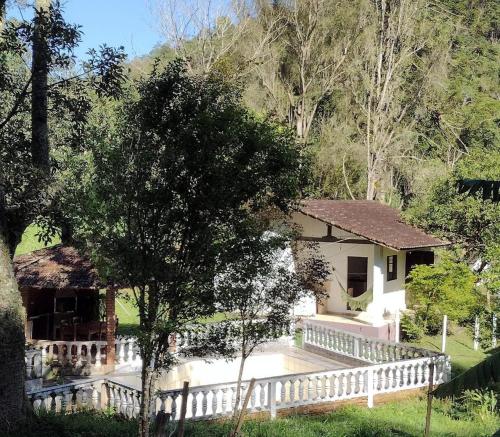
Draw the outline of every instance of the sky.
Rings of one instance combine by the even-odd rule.
[[[162,42],[161,36],[155,27],[155,21],[148,5],[148,0],[61,0],[64,10],[65,19],[70,23],[82,25],[82,41],[76,52],[77,58],[86,59],[85,53],[91,48],[95,48],[104,43],[113,47],[124,46],[129,59],[146,54],[152,50],[156,45]],[[20,12],[17,7],[11,6],[8,11],[9,16],[19,16]],[[23,10],[22,15],[28,18],[31,14],[28,10]]]

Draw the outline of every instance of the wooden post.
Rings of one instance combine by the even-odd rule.
[[[434,377],[434,368],[435,366],[433,361],[429,365],[429,384],[427,400],[427,405],[426,420],[424,437],[428,437],[430,432],[430,423],[432,408],[433,387]]]
[[[163,411],[159,411],[155,418],[155,422],[154,429],[155,429],[154,434],[155,437],[163,437],[166,435],[167,427],[170,421],[170,414]]]
[[[442,345],[441,349],[444,354],[446,347],[447,326],[447,315],[444,315],[443,318],[442,338]]]
[[[250,398],[254,388],[255,382],[255,378],[252,378],[249,384],[242,407],[236,426],[235,430],[231,433],[230,437],[236,437],[239,435],[241,428],[248,404]]]
[[[475,320],[474,333],[474,341],[473,346],[474,350],[478,350],[479,344],[480,325],[479,324],[479,316],[476,316]]]
[[[107,346],[106,344],[106,362],[107,366],[114,366],[116,357],[115,350],[115,329],[116,325],[115,306],[115,297],[116,291],[114,287],[111,286],[106,289],[106,337]]]
[[[178,431],[177,436],[179,437],[183,437],[184,435],[184,429],[185,419],[187,407],[187,402],[189,391],[189,382],[185,380],[183,384],[182,395],[181,410],[178,425]]]

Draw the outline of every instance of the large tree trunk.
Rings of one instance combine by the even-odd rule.
[[[24,346],[25,342],[24,333],[24,324],[25,316],[20,293],[19,293],[13,272],[11,256],[6,240],[6,227],[7,223],[5,198],[1,176],[1,162],[0,164],[0,394],[2,405],[0,412],[0,429],[5,431],[14,426],[25,418],[25,400],[24,385],[25,377]],[[0,0],[0,32],[3,28],[5,15],[5,0]]]
[[[32,70],[32,140],[31,148],[33,163],[41,171],[42,175],[46,176],[50,173],[49,154],[48,127],[48,51],[44,26],[45,21],[44,15],[48,14],[51,0],[36,0],[36,8],[38,12],[38,16],[35,20],[35,27],[33,45]]]
[[[2,234],[0,232],[0,391],[2,406],[0,410],[0,429],[6,430],[20,422],[25,418],[25,399],[24,386],[25,376],[24,347],[25,343],[24,330],[24,322],[25,316],[21,298],[14,276],[10,254]]]

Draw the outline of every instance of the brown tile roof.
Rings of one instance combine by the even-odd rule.
[[[419,229],[405,223],[402,219],[398,210],[375,201],[361,200],[306,200],[301,202],[300,211],[305,214],[341,229],[388,247],[399,250],[441,246],[447,245],[448,243],[432,236]]]
[[[15,257],[14,262],[14,266],[16,278],[20,287],[27,287],[61,289],[98,289],[102,287],[97,274],[89,259],[81,255],[74,247],[59,245],[39,250],[26,254]]]

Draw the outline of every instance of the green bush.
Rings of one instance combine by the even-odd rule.
[[[474,420],[477,419],[484,421],[499,414],[499,404],[498,393],[491,389],[483,390],[476,389],[474,390],[465,390],[462,395],[455,400],[454,401],[450,410],[451,416],[456,419]]]
[[[466,264],[455,260],[450,253],[443,253],[440,261],[434,265],[418,265],[411,271],[407,288],[409,300],[416,313],[415,321],[421,321],[426,334],[435,335],[441,331],[443,315],[447,314],[449,321],[462,322],[468,318],[478,301],[478,295],[474,287],[477,278]]]
[[[433,336],[442,333],[443,323],[443,314],[439,310],[431,308],[426,315],[426,322],[424,322],[424,314],[417,310],[417,319],[421,326],[425,326],[424,330],[425,334]]]
[[[404,314],[401,318],[400,324],[400,328],[403,341],[407,341],[411,342],[420,340],[424,334],[424,330],[422,326],[418,324],[414,316],[416,315]]]

